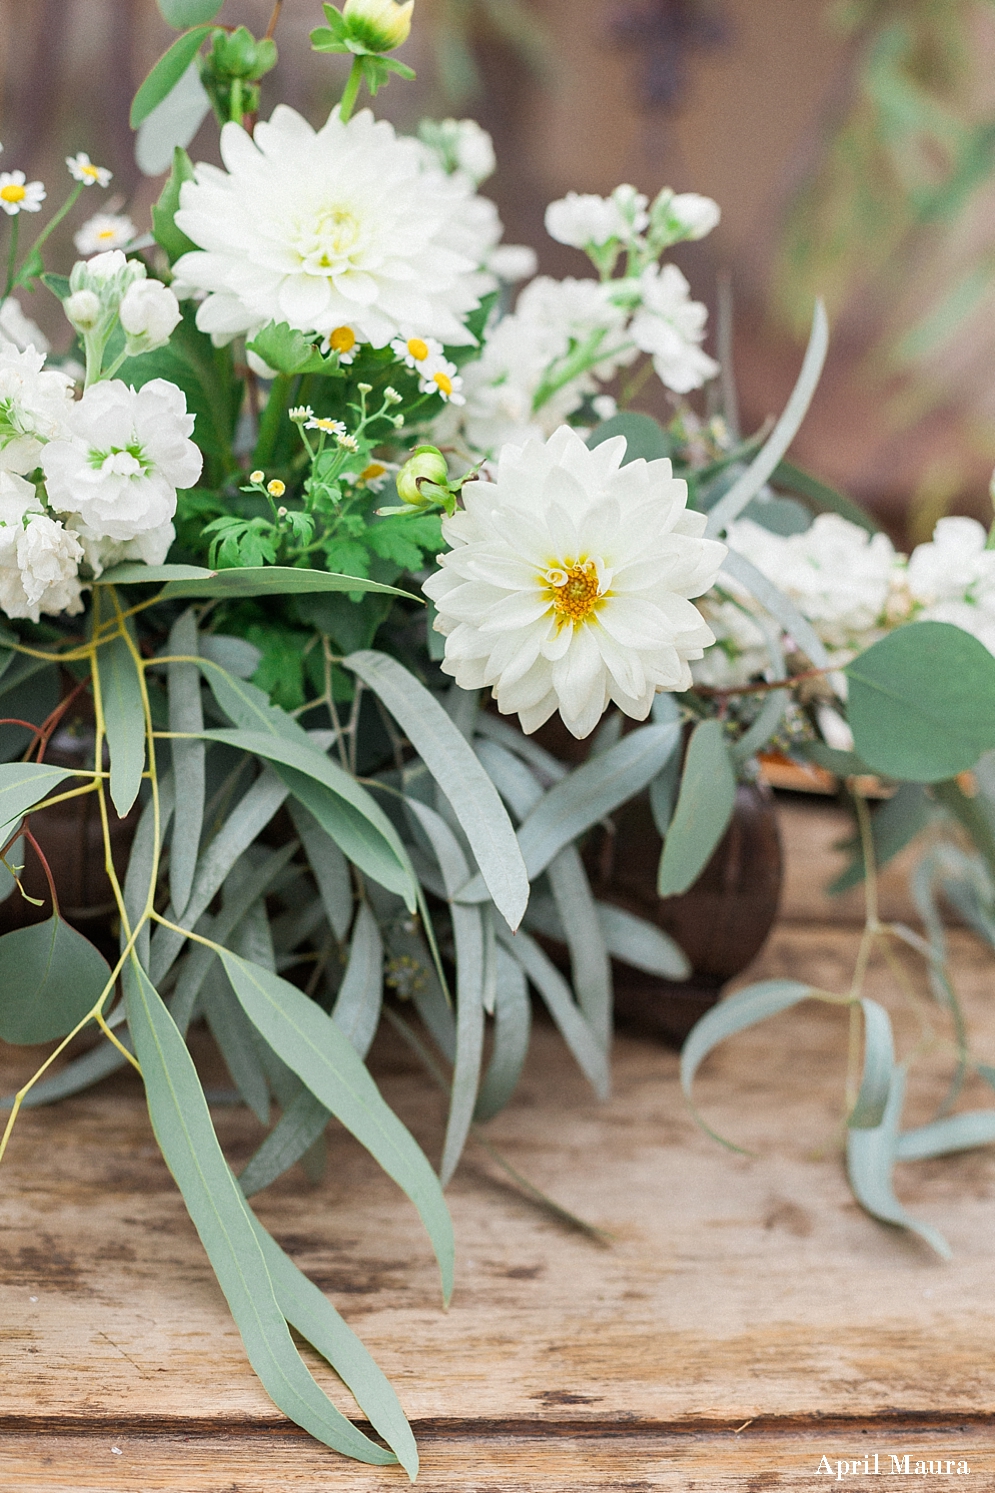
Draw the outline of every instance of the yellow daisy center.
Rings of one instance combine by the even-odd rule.
[[[116,235],[117,230],[113,228],[106,228],[97,232],[96,237],[100,240],[108,240],[113,239]]]
[[[453,391],[453,385],[450,377],[445,372],[438,372],[433,375],[433,381],[442,394],[447,397],[451,396]]]
[[[417,338],[412,338],[407,341],[406,347],[409,353],[416,362],[425,360],[429,354],[429,349],[424,340]]]
[[[547,597],[555,612],[558,625],[577,625],[587,619],[604,601],[606,593],[602,593],[597,567],[592,559],[550,564],[543,576],[547,590]]]
[[[0,200],[10,203],[18,203],[25,199],[27,194],[24,186],[16,183],[10,183],[0,188]]]
[[[356,343],[356,336],[349,326],[340,326],[332,331],[329,340],[331,348],[338,353],[348,353]]]
[[[361,480],[365,482],[378,479],[385,474],[386,468],[380,463],[374,462],[365,467],[361,474]]]
[[[94,180],[98,178],[100,172],[100,168],[94,165],[87,163],[80,166],[80,173],[84,176]]]

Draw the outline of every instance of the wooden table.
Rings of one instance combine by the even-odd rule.
[[[517,1100],[489,1129],[494,1144],[541,1188],[616,1237],[603,1249],[525,1201],[482,1150],[471,1148],[449,1192],[458,1242],[457,1290],[450,1311],[440,1309],[435,1266],[413,1211],[349,1136],[332,1133],[327,1180],[312,1189],[297,1168],[257,1200],[261,1218],[345,1313],[393,1379],[420,1438],[423,1486],[434,1493],[811,1488],[837,1483],[837,1461],[852,1469],[846,1485],[891,1488],[891,1454],[952,1469],[916,1483],[995,1490],[992,1288],[995,1154],[988,1150],[899,1169],[902,1199],[947,1232],[955,1257],[943,1264],[920,1243],[872,1222],[854,1205],[842,1176],[837,1143],[845,1016],[808,1006],[724,1045],[703,1069],[698,1099],[711,1124],[755,1153],[725,1151],[694,1125],[678,1093],[676,1056],[654,1045],[619,1038],[612,1100],[597,1104],[550,1029],[542,1027]],[[364,1493],[406,1485],[403,1472],[349,1464],[289,1426],[258,1386],[189,1220],[154,1144],[137,1082],[124,1074],[90,1096],[22,1116],[5,1169],[0,1252],[4,1365],[0,1428],[0,1487],[7,1493],[313,1493]],[[831,809],[801,806],[788,813],[789,874],[783,919],[752,974],[786,974],[844,987],[858,940],[853,904],[831,908],[817,894],[840,823]],[[442,1106],[395,1038],[378,1039],[375,1067],[388,1097],[434,1155],[441,1139]],[[962,930],[952,930],[958,983],[979,1029],[995,1036],[991,996],[994,964]],[[259,1140],[258,1124],[242,1110],[217,1109],[218,1132],[237,1166]],[[882,890],[888,908],[902,911],[902,881],[892,874]],[[923,1078],[923,1102],[941,1091],[939,1074]],[[331,1390],[346,1411],[356,1411],[341,1385]],[[24,1051],[9,1054],[8,1070],[26,1064]]]

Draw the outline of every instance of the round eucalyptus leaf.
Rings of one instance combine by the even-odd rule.
[[[995,658],[975,637],[953,624],[927,621],[904,625],[874,644],[845,668],[849,683],[848,716],[858,756],[874,771],[893,778],[922,782],[941,781],[972,767],[983,753],[995,747]]]
[[[83,935],[54,915],[45,921],[12,931],[0,938],[0,1039],[13,1044],[34,1044],[60,1038],[73,1029],[97,1001],[110,975],[110,967],[99,952]]]
[[[630,411],[621,411],[597,426],[588,439],[587,446],[594,448],[607,440],[621,435],[626,438],[627,446],[624,465],[641,458],[650,461],[670,457],[672,453],[672,443],[667,433],[657,421],[647,414]]]

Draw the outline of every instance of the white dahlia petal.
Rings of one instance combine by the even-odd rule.
[[[686,508],[687,486],[673,476],[670,463],[637,461],[623,467],[624,440],[590,451],[574,431],[562,426],[547,440],[502,448],[495,483],[473,482],[464,488],[464,507],[443,522],[443,536],[451,547],[423,588],[436,604],[436,629],[446,637],[444,670],[468,689],[491,685],[502,713],[518,713],[524,730],[533,731],[556,710],[578,738],[590,733],[611,699],[633,719],[645,719],[657,689],[686,689],[692,682],[688,662],[713,641],[709,627],[689,598],[714,583],[726,546],[682,530]]]

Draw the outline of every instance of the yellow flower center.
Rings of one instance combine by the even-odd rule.
[[[100,168],[92,164],[82,164],[79,168],[82,175],[96,181],[99,175]]]
[[[117,233],[117,228],[101,228],[100,232],[97,235],[98,238],[114,238]]]
[[[25,186],[15,183],[11,183],[0,188],[0,200],[10,203],[19,203],[27,196]]]
[[[551,564],[542,577],[546,584],[547,598],[552,605],[559,626],[570,624],[575,626],[584,621],[600,606],[607,594],[602,592],[597,567],[592,558],[580,561]]]
[[[429,349],[424,340],[417,338],[412,338],[407,341],[407,349],[412,358],[417,362],[425,360],[429,354]]]
[[[272,479],[267,485],[267,490],[272,497],[280,497],[284,495],[285,491],[285,485],[280,479]]]
[[[374,462],[365,467],[361,474],[361,480],[365,482],[376,480],[385,474],[386,468],[380,463]]]
[[[355,268],[354,257],[361,249],[361,226],[359,218],[347,206],[329,205],[318,210],[309,220],[298,222],[296,237],[301,270],[309,275],[330,276],[346,273]]]
[[[330,347],[337,353],[348,353],[354,346],[356,342],[355,334],[349,326],[340,326],[332,331],[329,339]]]
[[[447,397],[451,396],[453,391],[453,386],[450,378],[445,372],[438,372],[433,375],[433,381],[441,393]]]

